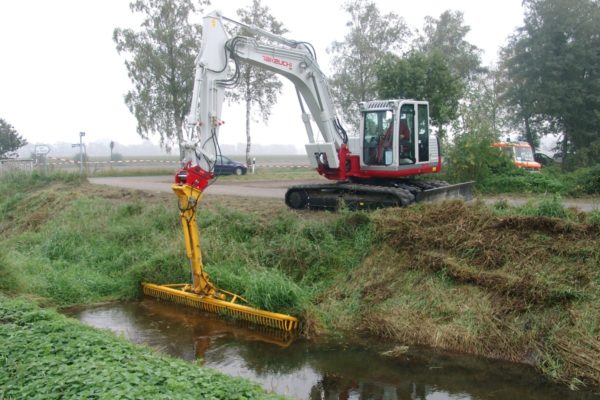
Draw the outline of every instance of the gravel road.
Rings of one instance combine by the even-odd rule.
[[[259,181],[237,182],[221,182],[217,181],[206,190],[205,196],[218,195],[266,198],[279,198],[283,200],[287,188],[294,185],[326,182],[322,180],[316,179],[308,181],[301,180],[285,181]],[[133,177],[111,177],[89,178],[89,181],[93,184],[107,185],[117,187],[156,192],[171,192],[172,176],[137,176]],[[564,199],[563,204],[567,207],[577,208],[586,212],[600,210],[600,198],[588,198],[584,199]],[[486,203],[494,203],[503,199],[511,205],[521,205],[535,197],[522,197],[511,195],[505,196],[487,196],[483,198]]]

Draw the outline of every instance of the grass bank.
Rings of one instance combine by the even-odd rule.
[[[435,179],[444,179],[456,183],[476,179],[476,190],[482,194],[504,194],[508,193],[523,194],[527,193],[536,194],[552,194],[576,197],[596,196],[600,194],[600,165],[580,169],[570,172],[563,172],[558,165],[542,168],[541,172],[532,173],[512,167],[480,177],[457,174],[451,167]]]
[[[158,399],[195,399],[199,398],[222,399],[274,399],[282,397],[267,394],[257,385],[242,379],[233,378],[209,369],[196,366],[182,360],[159,355],[147,348],[132,344],[107,332],[93,329],[50,310],[39,308],[32,303],[0,296],[0,399],[57,399],[61,398],[112,399],[120,398],[137,399],[147,398]]]
[[[199,212],[204,259],[212,279],[221,287],[243,294],[257,307],[300,315],[306,335],[347,334],[351,332],[388,339],[404,345],[417,344],[533,364],[551,378],[576,386],[600,384],[600,213],[582,214],[563,208],[555,197],[519,208],[452,202],[362,213],[297,213],[271,203],[260,204],[229,200],[227,208],[208,202]],[[136,298],[140,281],[167,282],[187,281],[189,273],[185,258],[174,196],[150,194],[91,185],[60,176],[52,179],[34,175],[0,181],[0,284],[5,292],[34,294],[51,303],[61,305]]]

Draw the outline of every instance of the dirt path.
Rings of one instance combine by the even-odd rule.
[[[293,185],[324,182],[322,180],[317,180],[261,181],[235,182],[221,182],[217,180],[206,192],[205,196],[217,195],[222,196],[232,196],[283,199],[287,188]],[[89,178],[90,183],[104,185],[155,192],[171,192],[170,188],[173,181],[172,176],[137,176],[133,177],[111,177]],[[600,210],[600,198],[587,198],[585,199],[563,199],[563,206],[577,208],[586,212]],[[531,199],[535,199],[535,196],[496,195],[482,198],[487,203],[492,204],[504,199],[511,205],[517,206],[524,204]]]

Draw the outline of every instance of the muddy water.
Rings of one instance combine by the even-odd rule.
[[[529,367],[471,357],[446,354],[419,349],[410,349],[397,359],[381,354],[395,347],[385,343],[370,342],[349,344],[300,340],[239,323],[226,322],[213,315],[144,298],[142,302],[114,304],[67,310],[66,313],[92,326],[109,329],[123,335],[134,342],[150,345],[162,352],[191,361],[200,359],[204,365],[231,375],[244,377],[259,383],[268,390],[301,399],[409,399],[413,400],[480,399],[544,399],[548,400],[569,399],[599,399],[598,394],[574,392],[547,382]]]

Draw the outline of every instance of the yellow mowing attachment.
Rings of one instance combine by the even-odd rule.
[[[200,238],[196,221],[196,208],[202,194],[200,190],[187,185],[175,185],[171,187],[178,197],[179,201],[180,214],[184,236],[187,256],[190,261],[192,272],[192,284],[182,284],[160,285],[148,283],[143,283],[143,291],[146,295],[215,313],[229,316],[261,325],[283,330],[289,332],[296,330],[298,326],[298,320],[294,317],[288,315],[261,310],[237,303],[240,301],[247,302],[240,296],[217,288],[211,283],[203,269],[200,246]]]
[[[298,326],[298,320],[294,317],[284,314],[276,313],[253,308],[233,302],[241,298],[235,297],[228,301],[200,295],[184,291],[185,284],[161,285],[146,283],[143,286],[143,291],[146,295],[206,311],[228,316],[261,325],[289,332],[295,331]]]

